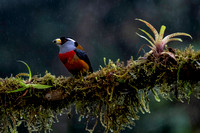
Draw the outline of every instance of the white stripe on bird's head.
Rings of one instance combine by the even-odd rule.
[[[70,38],[65,38],[69,41],[75,42],[76,41]]]

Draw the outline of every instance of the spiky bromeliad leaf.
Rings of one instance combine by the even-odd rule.
[[[151,40],[153,44],[155,44],[155,40],[154,39],[149,33],[144,30],[139,28],[139,30],[146,34]]]
[[[15,89],[17,90],[7,91],[7,93],[13,93],[23,91],[27,89],[28,88],[21,87],[23,88]]]
[[[151,24],[144,20],[140,19],[136,19],[138,18],[134,19],[142,22],[146,24],[148,28],[149,27],[153,33],[155,37],[155,40],[157,40],[159,35],[157,31]]]
[[[47,85],[35,84],[28,84],[32,87],[38,89],[44,89],[51,88],[53,86]]]
[[[17,90],[7,91],[7,93],[13,93],[23,91],[29,88],[41,89],[45,89],[53,87],[48,85],[34,84],[27,84],[23,83],[25,84],[21,87],[23,88],[15,89]],[[22,83],[22,82],[21,81],[21,83]]]
[[[183,42],[181,38],[172,38],[168,40],[168,43],[172,41],[176,41]]]
[[[159,35],[157,41],[156,39],[156,43],[162,41],[166,27],[167,26],[162,25],[160,29]]]
[[[29,73],[29,81],[30,81],[32,77],[31,70],[27,63],[26,63],[23,61],[19,60],[18,62],[20,62],[26,65],[27,68]]]
[[[22,81],[24,80],[19,79],[19,83],[21,87],[21,88],[15,90],[9,91],[7,91],[7,93],[11,93],[23,91],[27,89],[28,87],[29,86]]]
[[[169,35],[168,35],[164,38],[162,42],[165,44],[166,44],[171,41],[173,41],[175,40],[169,40],[171,39],[175,39],[176,42],[178,40],[176,39],[181,39],[179,38],[174,38],[172,37],[179,36],[187,36],[191,38],[192,40],[192,36],[190,34],[179,32],[175,33],[173,33]],[[182,40],[181,41],[182,43]]]
[[[143,38],[151,44],[152,48],[156,48],[155,47],[154,43],[149,40],[149,39],[144,36],[140,35],[141,34],[136,33],[139,37]]]

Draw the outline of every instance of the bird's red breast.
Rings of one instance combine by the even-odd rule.
[[[59,53],[59,57],[62,62],[69,71],[70,72],[73,74],[76,74],[80,72],[84,72],[89,70],[89,66],[85,61],[80,59],[76,54],[74,50],[64,53]]]

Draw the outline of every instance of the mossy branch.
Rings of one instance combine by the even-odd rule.
[[[112,131],[117,132],[134,125],[134,121],[139,119],[138,112],[146,113],[144,112],[150,113],[149,104],[150,100],[148,96],[151,92],[155,96],[155,100],[160,101],[160,97],[170,100],[174,98],[182,102],[185,100],[189,101],[191,94],[200,99],[200,51],[195,52],[191,46],[183,51],[177,50],[173,51],[175,54],[176,60],[168,54],[163,54],[156,59],[151,52],[142,57],[137,60],[129,59],[126,65],[122,62],[118,61],[114,62],[109,59],[108,63],[105,59],[105,67],[101,67],[99,71],[92,73],[85,77],[56,77],[47,72],[43,77],[33,76],[31,79],[25,80],[19,77],[11,77],[3,79],[0,79],[0,130],[3,132],[17,132],[17,126],[24,122],[30,132],[43,130],[50,131],[52,123],[57,120],[57,114],[67,113],[70,117],[72,105],[75,105],[76,113],[80,115],[80,119],[85,116],[87,119],[86,130],[92,133],[99,120],[106,132]],[[30,85],[23,91],[13,91],[22,87],[21,80],[25,84],[31,84],[47,85],[50,87],[39,89],[31,85]],[[92,127],[88,127],[88,125],[92,119],[90,118],[95,118],[94,124]]]

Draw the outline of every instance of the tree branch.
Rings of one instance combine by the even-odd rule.
[[[134,125],[134,121],[139,119],[138,113],[140,112],[145,113],[146,112],[150,113],[149,104],[150,100],[148,96],[151,92],[159,103],[161,97],[168,99],[174,98],[182,102],[185,100],[190,100],[191,94],[200,99],[200,82],[200,51],[194,52],[191,46],[184,51],[176,50],[174,52],[176,56],[172,58],[169,54],[163,54],[155,58],[151,52],[135,61],[132,59],[128,60],[126,65],[118,60],[115,64],[113,61],[109,60],[100,70],[90,74],[85,77],[62,77],[64,76],[56,77],[47,72],[43,77],[34,76],[31,80],[25,80],[19,77],[11,77],[0,80],[0,130],[7,133],[7,131],[16,132],[19,125],[24,121],[29,131],[39,131],[41,130],[50,131],[52,123],[57,120],[57,115],[64,113],[66,109],[69,117],[71,113],[71,105],[75,105],[76,113],[80,114],[80,118],[84,115],[87,119],[86,130],[93,132],[99,119],[106,132],[111,131],[118,132],[130,126]],[[45,85],[52,86],[49,88],[34,88],[33,84]],[[89,129],[88,124],[92,121],[91,117],[95,118],[94,126]],[[12,91],[23,87],[22,82],[26,84],[26,88],[16,92]]]

